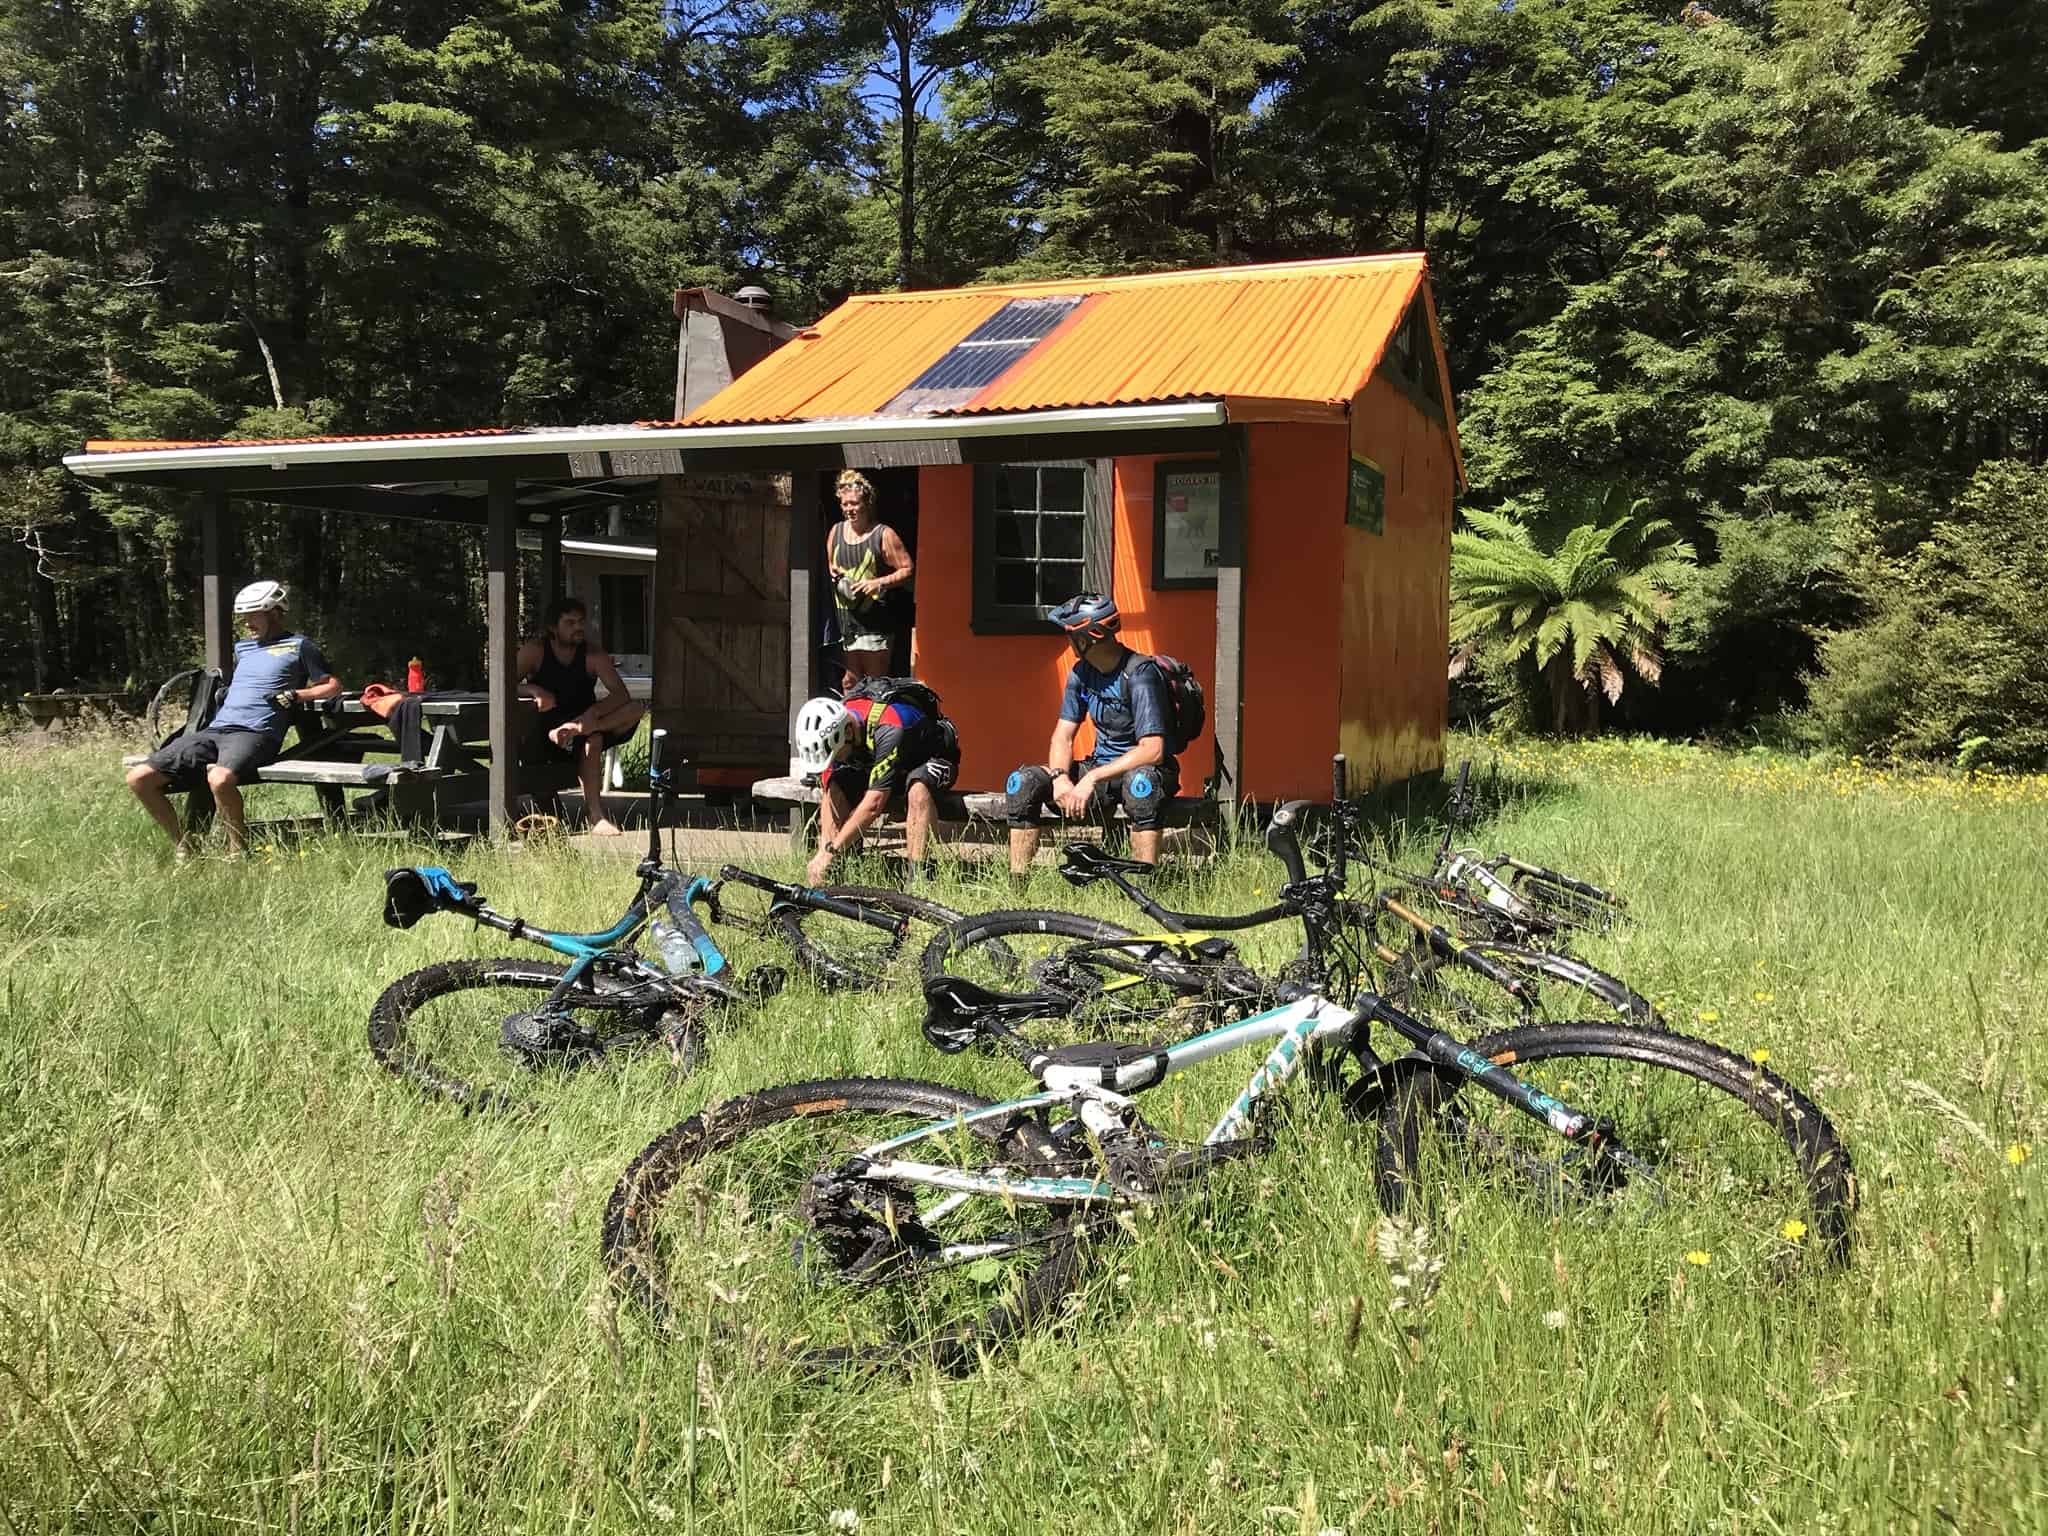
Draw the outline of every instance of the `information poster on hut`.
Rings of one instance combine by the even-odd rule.
[[[1180,468],[1160,467],[1157,494],[1158,585],[1214,584],[1220,559],[1220,472],[1216,467]]]
[[[1359,528],[1376,535],[1384,533],[1385,477],[1380,467],[1370,460],[1354,454],[1350,457],[1346,521],[1349,526]]]

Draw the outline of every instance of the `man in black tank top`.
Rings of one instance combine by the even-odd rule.
[[[549,606],[542,635],[521,645],[514,663],[523,694],[537,702],[548,751],[575,764],[585,802],[588,831],[600,835],[618,835],[620,830],[606,815],[602,798],[604,752],[631,738],[644,707],[632,700],[611,656],[585,638],[587,607],[580,599],[565,596]],[[598,699],[597,684],[603,683],[606,697]]]
[[[842,691],[852,690],[861,678],[888,675],[897,620],[892,616],[891,593],[911,581],[915,568],[906,546],[893,528],[875,519],[876,490],[866,477],[853,469],[839,475],[836,491],[843,518],[832,525],[827,538],[827,574],[831,582],[844,676]]]

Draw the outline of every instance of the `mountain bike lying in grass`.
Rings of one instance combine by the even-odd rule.
[[[1019,1033],[1043,1001],[1001,997],[958,977],[940,977],[947,1020],[1014,1052],[1039,1090],[999,1104],[929,1081],[846,1078],[775,1087],[712,1107],[657,1136],[624,1173],[607,1205],[601,1255],[614,1281],[667,1329],[756,1366],[778,1357],[804,1371],[926,1360],[953,1369],[1053,1310],[1078,1282],[1083,1240],[1114,1235],[1128,1211],[1204,1188],[1221,1165],[1271,1152],[1264,1117],[1276,1094],[1302,1072],[1374,1128],[1376,1188],[1390,1210],[1428,1193],[1420,1177],[1457,1175],[1461,1198],[1485,1180],[1563,1220],[1630,1221],[1656,1228],[1659,1246],[1722,1253],[1812,1236],[1789,1252],[1801,1263],[1845,1260],[1853,1195],[1848,1156],[1819,1108],[1771,1072],[1704,1042],[1603,1022],[1529,1026],[1462,1041],[1367,989],[1345,1004],[1364,964],[1356,927],[1338,915],[1344,873],[1341,843],[1328,871],[1290,880],[1281,898],[1303,922],[1308,959],[1323,979],[1262,1011],[1169,1046],[1100,1040],[1043,1048]],[[1135,1097],[1190,1066],[1258,1045],[1265,1056],[1199,1143],[1171,1141],[1144,1120]],[[1297,801],[1276,812],[1267,840],[1298,871]],[[1389,1029],[1412,1049],[1387,1061],[1370,1044],[1375,1025]]]
[[[1062,874],[1077,887],[1106,881],[1120,891],[1161,929],[1144,934],[1090,916],[1047,909],[975,913],[933,936],[920,961],[928,998],[938,1000],[927,1022],[927,1037],[945,1049],[944,990],[934,985],[949,975],[1033,1006],[1020,1012],[1073,1035],[1148,1031],[1172,1015],[1243,1013],[1272,1000],[1278,990],[1314,977],[1306,950],[1268,977],[1245,964],[1228,935],[1299,917],[1299,908],[1284,901],[1242,915],[1195,914],[1170,910],[1135,884],[1152,866],[1108,856],[1092,844],[1076,843],[1063,850]],[[1489,940],[1466,940],[1383,891],[1364,902],[1339,900],[1336,915],[1368,934],[1392,928],[1406,937],[1401,948],[1376,939],[1373,952],[1387,969],[1378,986],[1390,998],[1422,1011],[1450,1010],[1469,1026],[1495,1027],[1593,1015],[1648,1025],[1657,1019],[1651,1004],[1618,979],[1563,953]],[[1355,842],[1358,810],[1339,793],[1332,799],[1338,845]],[[1305,877],[1292,835],[1276,844],[1295,882]]]
[[[506,1109],[521,1102],[503,1085],[545,1067],[578,1068],[663,1045],[677,1076],[690,1071],[703,1058],[706,1014],[713,1009],[761,1001],[779,991],[785,977],[779,967],[766,967],[741,980],[694,912],[701,903],[716,921],[749,921],[723,911],[720,889],[739,884],[767,893],[769,906],[750,925],[777,930],[794,948],[798,962],[825,988],[879,986],[915,926],[944,926],[960,914],[906,893],[853,887],[810,890],[727,865],[715,880],[689,875],[661,862],[658,833],[674,780],[662,761],[666,732],[655,731],[649,774],[654,791],[647,854],[637,867],[638,888],[617,922],[598,932],[559,932],[493,910],[474,888],[435,866],[387,871],[385,921],[407,928],[434,911],[448,911],[563,955],[567,964],[522,958],[461,958],[424,967],[391,983],[376,1001],[368,1021],[371,1052],[393,1073],[469,1109]],[[634,947],[643,927],[652,933],[657,958],[644,958]]]
[[[1474,848],[1452,849],[1455,831],[1471,814],[1468,794],[1470,761],[1460,762],[1435,860],[1427,873],[1387,869],[1398,882],[1451,916],[1461,931],[1474,939],[1520,946],[1561,947],[1576,932],[1607,933],[1631,920],[1626,899],[1599,886],[1504,853],[1488,854]]]

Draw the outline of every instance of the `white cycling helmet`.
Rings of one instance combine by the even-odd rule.
[[[239,615],[257,612],[283,609],[287,602],[287,590],[283,584],[273,580],[260,580],[246,585],[236,593],[233,606],[234,613]]]
[[[795,755],[808,772],[822,772],[853,739],[857,729],[854,719],[840,700],[830,697],[816,697],[805,702],[798,712],[794,733]]]

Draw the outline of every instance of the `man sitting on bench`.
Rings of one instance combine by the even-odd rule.
[[[342,690],[313,641],[285,627],[286,588],[277,581],[259,580],[240,589],[233,609],[251,633],[235,643],[233,677],[218,711],[202,730],[183,733],[126,773],[126,783],[172,841],[175,856],[183,860],[191,852],[188,836],[166,792],[210,789],[223,826],[228,854],[239,855],[246,846],[247,832],[240,786],[279,755],[292,710],[300,703],[336,696]]]
[[[1157,863],[1162,817],[1178,792],[1179,776],[1170,738],[1175,716],[1168,683],[1151,657],[1130,650],[1115,638],[1122,624],[1116,602],[1104,594],[1083,593],[1052,609],[1048,617],[1065,631],[1075,655],[1045,764],[1019,766],[1006,784],[1011,871],[1020,881],[1029,871],[1039,843],[1041,813],[1049,799],[1064,817],[1108,810],[1119,799],[1131,824],[1131,855],[1141,863]],[[1073,760],[1074,741],[1084,716],[1095,723],[1094,751],[1084,763]]]
[[[611,656],[585,639],[587,608],[581,598],[562,597],[549,606],[542,634],[519,647],[514,670],[540,709],[540,726],[547,745],[540,750],[560,761],[573,762],[584,797],[587,831],[600,835],[619,835],[620,830],[606,815],[602,798],[604,753],[630,739],[644,710],[631,696]],[[607,696],[600,702],[595,692],[601,681]]]
[[[914,870],[921,868],[928,832],[935,813],[935,794],[949,788],[957,777],[960,753],[956,731],[940,711],[936,694],[913,679],[865,678],[847,700],[822,697],[807,701],[799,712],[795,732],[796,755],[807,771],[820,775],[820,843],[805,875],[811,886],[821,884],[837,854],[854,846],[865,829],[881,816],[900,787],[906,800],[905,850]]]

